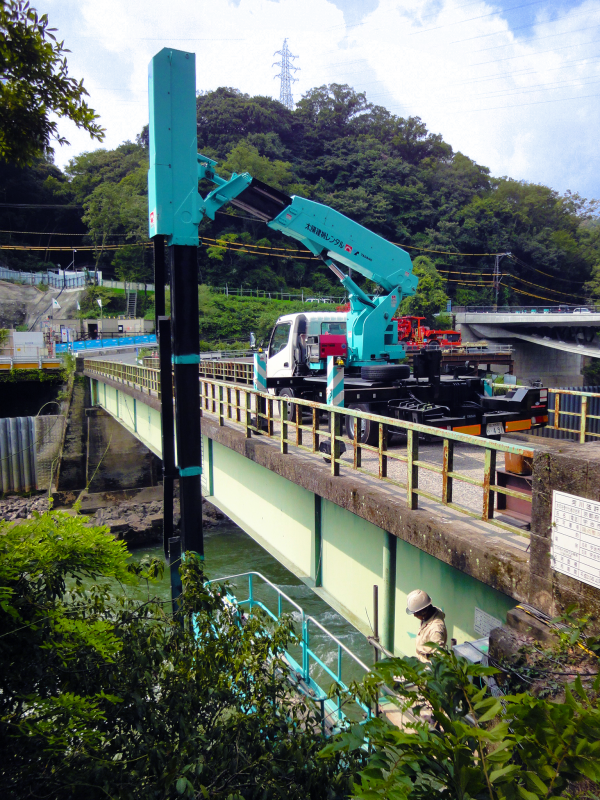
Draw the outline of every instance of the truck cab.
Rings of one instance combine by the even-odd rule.
[[[278,319],[271,333],[267,355],[267,377],[290,377],[300,374],[318,374],[326,369],[326,360],[328,355],[345,357],[347,345],[346,340],[346,312],[331,312],[298,313],[285,315]]]

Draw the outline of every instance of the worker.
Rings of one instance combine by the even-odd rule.
[[[421,622],[416,642],[416,656],[422,662],[427,663],[431,655],[436,649],[426,643],[432,643],[441,647],[445,647],[447,643],[447,631],[445,623],[445,613],[433,605],[430,596],[424,591],[420,589],[408,593],[406,613],[415,616]]]

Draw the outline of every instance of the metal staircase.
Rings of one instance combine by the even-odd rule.
[[[126,293],[126,312],[127,318],[136,318],[137,302],[137,291],[129,291],[129,289]]]

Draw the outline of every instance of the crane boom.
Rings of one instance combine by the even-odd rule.
[[[404,346],[398,342],[397,329],[391,320],[402,299],[415,293],[418,280],[413,274],[410,256],[403,250],[332,208],[304,197],[290,196],[253,178],[248,173],[234,174],[226,181],[215,172],[216,162],[199,153],[199,177],[209,179],[218,185],[200,203],[200,213],[213,219],[217,209],[228,202],[259,218],[271,228],[302,243],[331,269],[349,293],[350,311],[348,318],[348,360],[350,365],[359,366],[397,361],[405,356]],[[341,263],[381,286],[384,293],[372,299],[339,267]]]

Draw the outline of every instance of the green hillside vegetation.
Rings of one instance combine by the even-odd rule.
[[[302,195],[335,208],[384,237],[407,248],[412,257],[424,256],[421,266],[436,301],[423,297],[429,316],[445,306],[446,296],[459,304],[492,302],[491,279],[495,253],[510,251],[516,260],[504,258],[499,302],[520,304],[581,303],[600,297],[600,227],[597,204],[568,191],[564,196],[547,187],[496,176],[429,130],[419,117],[398,118],[347,86],[334,84],[309,90],[292,112],[271,98],[249,96],[229,87],[198,95],[198,150],[217,160],[221,174],[244,171],[288,193]],[[95,262],[105,275],[134,280],[152,279],[152,250],[140,246],[147,238],[146,206],[147,134],[144,129],[135,143],[127,142],[111,151],[100,149],[75,157],[63,173],[46,160],[22,170],[0,165],[0,179],[12,201],[56,203],[78,209],[8,209],[6,230],[43,232],[42,236],[2,233],[0,243],[63,244],[94,243],[96,255],[76,254],[76,263]],[[199,284],[271,291],[339,293],[339,284],[324,265],[304,252],[299,244],[269,230],[264,224],[228,206],[200,225]],[[39,256],[11,252],[4,257],[8,263],[42,267]],[[84,237],[58,237],[58,233],[86,233]],[[207,183],[199,188],[204,193],[213,187]],[[411,311],[421,310],[411,301]]]
[[[219,294],[211,291],[209,286],[202,285],[198,286],[200,339],[204,349],[211,349],[215,346],[232,347],[248,347],[250,331],[254,333],[258,344],[267,341],[271,329],[279,316],[295,312],[311,310],[336,310],[335,304],[283,300]],[[79,317],[83,319],[99,317],[101,312],[96,300],[101,299],[103,316],[107,318],[123,315],[126,309],[125,293],[123,289],[89,286],[80,298]],[[138,292],[138,314],[148,319],[154,319],[154,292]],[[170,311],[170,297],[167,289],[167,311]]]
[[[226,344],[248,344],[249,333],[254,332],[258,346],[267,341],[269,333],[278,317],[290,313],[309,310],[335,310],[336,306],[327,304],[245,297],[228,296],[212,293],[207,285],[200,285],[199,290],[200,338],[208,350],[208,343],[222,342]]]

